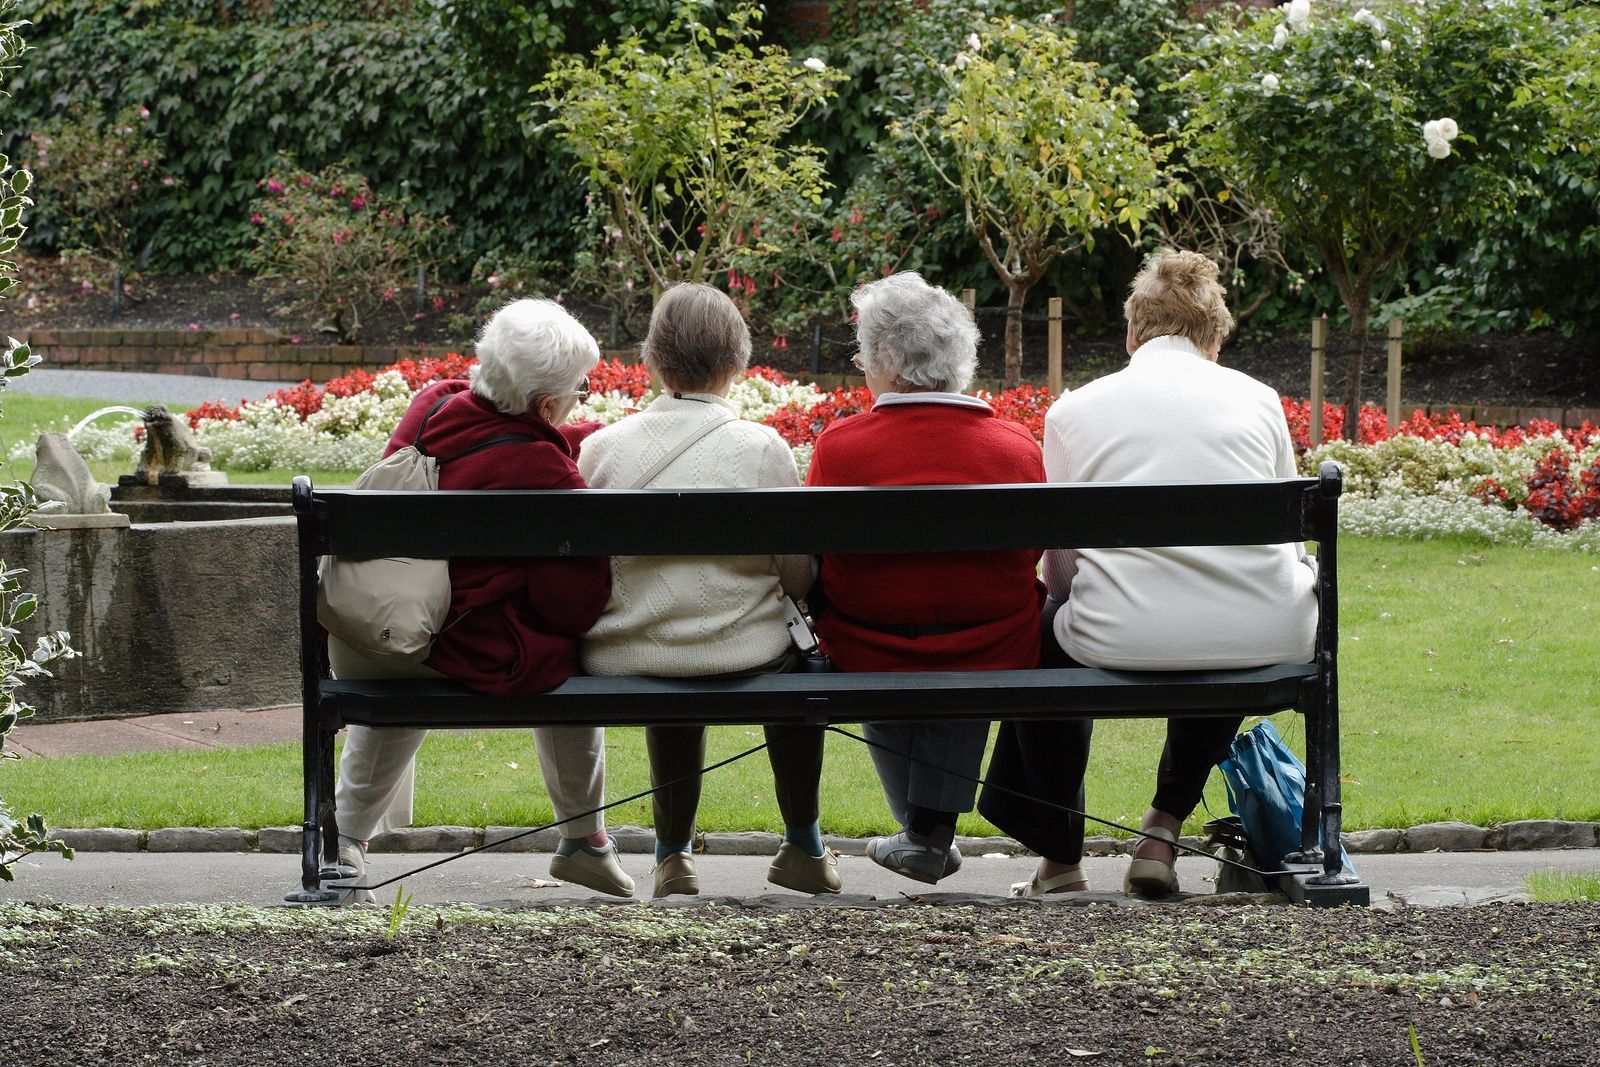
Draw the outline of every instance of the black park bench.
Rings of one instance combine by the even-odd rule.
[[[334,737],[342,727],[483,728],[561,725],[828,724],[944,717],[993,720],[1269,714],[1292,708],[1306,716],[1308,782],[1301,851],[1288,862],[1280,886],[1302,904],[1367,903],[1368,890],[1342,863],[1342,849],[1316,846],[1340,841],[1341,818],[1337,672],[1336,525],[1342,477],[1330,462],[1313,478],[1203,484],[1081,484],[714,490],[472,491],[390,492],[315,489],[304,476],[294,479],[292,498],[297,519],[303,703],[304,828],[301,888],[288,898],[301,903],[328,902],[339,894],[321,883],[321,865],[335,863]],[[315,607],[318,556],[326,554],[405,557],[905,553],[1061,547],[1110,548],[1291,543],[1318,541],[1320,619],[1314,660],[1230,670],[1143,672],[1088,668],[972,672],[798,673],[716,681],[644,677],[574,677],[542,695],[491,697],[446,680],[331,680],[325,665]]]

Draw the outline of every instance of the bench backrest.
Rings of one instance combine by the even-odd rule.
[[[294,506],[314,554],[431,557],[466,556],[576,556],[605,554],[898,553],[1064,547],[1101,548],[1269,544],[1315,539],[1327,546],[1335,540],[1338,468],[1329,463],[1317,478],[1198,484],[1086,484],[719,490],[453,491],[394,493],[339,489],[313,491],[308,479],[295,478]]]

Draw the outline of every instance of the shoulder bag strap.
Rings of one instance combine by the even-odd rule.
[[[439,466],[483,450],[507,444],[521,442],[534,442],[539,439],[530,436],[515,434],[508,434],[494,437],[471,447],[450,457],[435,457]],[[423,434],[430,419],[449,401],[461,393],[457,392],[441,398],[428,410],[419,427],[412,446],[423,456],[431,456],[422,443]]]
[[[433,404],[420,423],[412,445],[417,452],[425,457],[431,455],[423,445],[422,438],[429,420],[451,399],[458,394],[452,393],[441,398]]]
[[[658,460],[653,466],[625,489],[641,489],[647,485],[690,447],[721,426],[737,421],[737,417],[731,417],[715,422],[711,422],[693,430],[682,440]]]

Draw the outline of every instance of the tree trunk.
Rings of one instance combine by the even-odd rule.
[[[1021,382],[1022,350],[1022,312],[1025,299],[1031,284],[1014,281],[1008,287],[1009,293],[1005,331],[1005,362],[1003,388],[1008,389],[1017,387]]]
[[[1359,442],[1359,419],[1362,400],[1361,388],[1368,335],[1368,324],[1370,313],[1370,282],[1361,282],[1354,287],[1347,302],[1352,324],[1352,348],[1347,360],[1345,400],[1345,416],[1342,431],[1344,439],[1354,442]]]

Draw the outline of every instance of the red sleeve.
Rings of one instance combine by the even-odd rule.
[[[611,570],[609,556],[529,560],[526,569],[528,600],[536,626],[546,632],[576,636],[584,634],[598,621],[609,599],[611,583]]]

